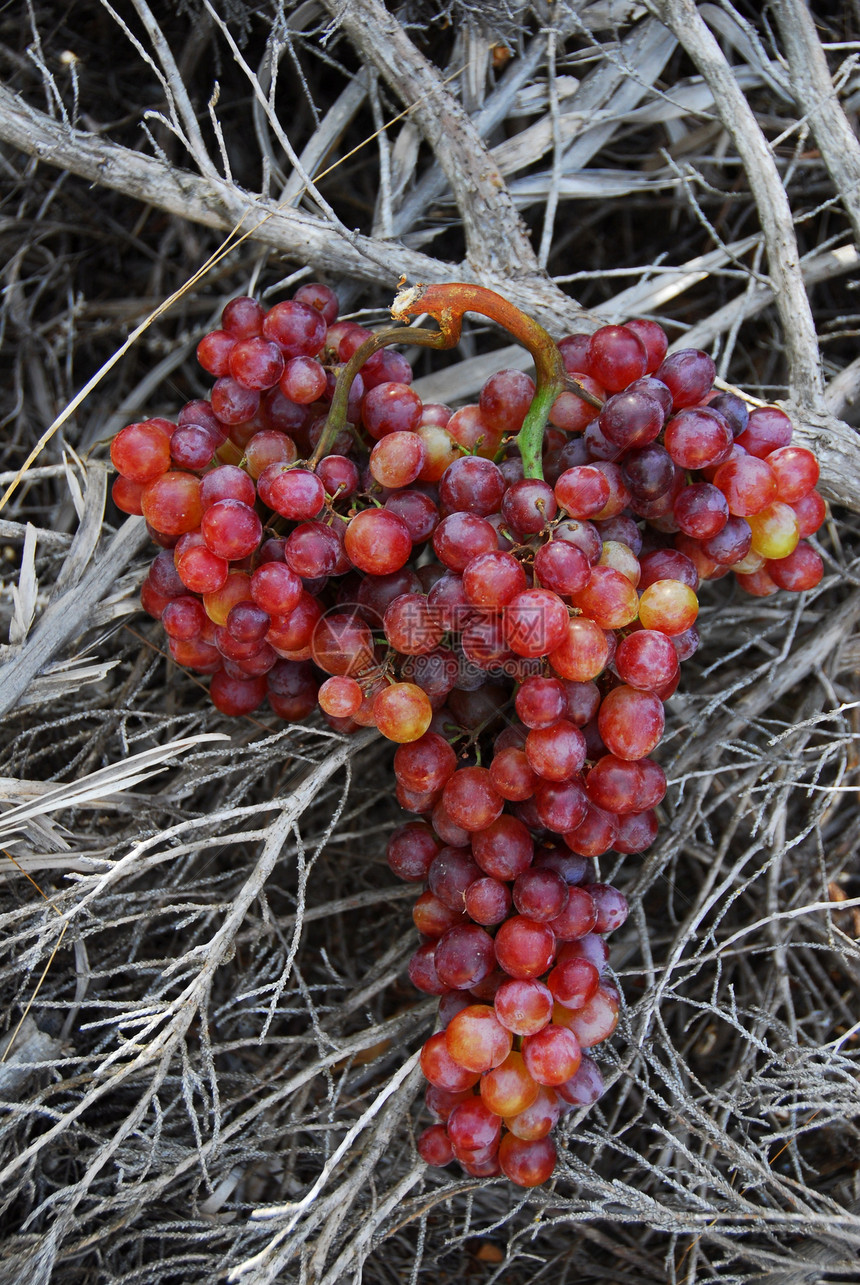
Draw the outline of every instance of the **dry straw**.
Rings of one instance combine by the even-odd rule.
[[[858,389],[856,281],[860,227],[860,31],[856,6],[695,4],[687,0],[387,11],[377,0],[250,6],[231,0],[175,5],[87,0],[65,9],[31,0],[0,31],[3,490],[0,820],[3,996],[0,1280],[38,1285],[397,1281],[818,1282],[857,1280],[860,1224],[857,1051],[860,1028],[858,837]],[[434,1009],[407,985],[412,889],[392,886],[383,851],[391,827],[390,750],[368,734],[347,742],[317,722],[288,728],[268,714],[230,724],[210,707],[203,686],[165,661],[160,633],[135,605],[147,554],[140,520],[120,521],[108,501],[107,438],[136,414],[168,413],[204,391],[192,349],[227,297],[250,290],[282,298],[297,280],[322,275],[339,289],[344,309],[381,322],[398,281],[469,279],[503,290],[557,334],[635,315],[662,316],[675,346],[708,347],[723,379],[757,400],[783,399],[822,458],[825,492],[836,507],[820,535],[825,581],[796,601],[741,599],[724,580],[703,592],[702,643],[673,702],[663,759],[672,783],[654,850],[605,868],[634,908],[613,949],[627,1007],[603,1064],[611,1090],[585,1118],[567,1117],[556,1180],[535,1194],[424,1169],[413,1148],[420,1103],[415,1058]],[[427,399],[469,399],[495,367],[525,360],[476,324],[444,370],[416,363],[416,385]]]

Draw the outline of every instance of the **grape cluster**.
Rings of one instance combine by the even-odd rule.
[[[142,606],[163,624],[174,661],[211,677],[210,699],[226,715],[248,715],[266,702],[279,718],[300,721],[318,707],[340,733],[372,725],[395,743],[396,798],[416,817],[392,838],[388,861],[399,877],[429,885],[415,904],[415,922],[423,938],[409,971],[418,988],[440,996],[441,1027],[422,1050],[429,1108],[440,1120],[423,1134],[418,1149],[430,1164],[458,1159],[470,1175],[502,1173],[525,1187],[545,1181],[556,1162],[550,1131],[563,1110],[591,1104],[603,1089],[597,1063],[585,1052],[613,1031],[620,997],[606,977],[606,936],[627,917],[624,898],[598,878],[593,860],[606,852],[640,853],[654,841],[666,777],[653,758],[683,661],[697,649],[698,585],[732,571],[743,590],[758,595],[813,588],[823,576],[821,558],[807,539],[825,519],[815,456],[791,442],[792,426],[784,412],[714,389],[714,362],[700,350],[667,353],[667,335],[654,321],[638,320],[561,340],[554,355],[567,383],[551,397],[535,467],[516,439],[543,394],[527,374],[504,369],[487,380],[475,405],[421,404],[406,359],[351,321],[339,321],[337,296],[325,285],[309,284],[268,310],[251,298],[234,298],[198,347],[198,360],[215,381],[209,399],[188,402],[175,420],[152,419],[126,426],[113,441],[114,501],[123,512],[143,515],[159,551],[142,586]]]
[[[388,862],[399,877],[429,884],[414,905],[413,917],[423,941],[409,964],[410,978],[419,989],[438,996],[441,1027],[423,1046],[420,1064],[429,1083],[425,1103],[438,1120],[418,1140],[418,1151],[429,1164],[444,1165],[456,1158],[470,1175],[491,1176],[502,1172],[520,1186],[543,1183],[553,1172],[557,1153],[549,1134],[563,1111],[592,1104],[604,1090],[598,1064],[585,1052],[611,1034],[618,1020],[620,994],[604,975],[609,956],[605,936],[626,921],[628,905],[619,890],[595,880],[593,863],[583,854],[603,849],[610,816],[590,803],[580,786],[553,792],[553,804],[562,794],[569,815],[538,816],[541,782],[528,762],[528,733],[515,723],[499,735],[490,769],[457,766],[450,744],[433,732],[397,750],[395,767],[399,780],[449,774],[430,825],[409,822],[391,837]],[[578,816],[581,822],[563,836],[547,832],[546,821],[566,825]],[[518,800],[509,814],[501,810],[513,798]]]

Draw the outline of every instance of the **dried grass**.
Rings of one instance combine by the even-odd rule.
[[[376,1],[278,6],[79,3],[66,10],[32,0],[2,17],[2,409],[3,562],[0,774],[2,1055],[0,1280],[40,1285],[392,1281],[821,1282],[858,1280],[860,1213],[857,1065],[860,909],[858,874],[858,553],[856,229],[860,24],[856,6],[814,6],[812,37],[799,0],[780,0],[773,30],[752,7],[700,5],[751,108],[739,116],[695,9],[670,0],[643,8],[614,0],[538,9],[451,6],[451,24],[414,9],[400,44]],[[227,296],[251,289],[279,299],[300,278],[326,272],[348,308],[381,321],[399,273],[498,284],[560,331],[636,313],[663,316],[675,341],[713,350],[721,375],[764,399],[785,396],[824,456],[826,490],[838,506],[820,535],[826,580],[794,604],[740,598],[724,580],[703,594],[703,643],[672,702],[663,760],[672,782],[654,851],[605,866],[634,906],[612,955],[627,1000],[621,1029],[601,1058],[611,1090],[584,1119],[568,1118],[557,1179],[534,1194],[428,1171],[416,1160],[413,1130],[420,1122],[415,1054],[433,1018],[406,980],[412,889],[394,886],[384,860],[385,833],[396,823],[388,747],[367,736],[346,743],[319,724],[286,728],[268,715],[231,724],[210,708],[203,687],[169,664],[135,601],[147,554],[139,521],[123,521],[107,500],[106,440],[135,414],[169,412],[203,388],[192,350]],[[498,360],[522,361],[476,324],[447,368],[415,367],[426,397],[468,398]],[[821,47],[825,46],[836,93],[822,96]]]

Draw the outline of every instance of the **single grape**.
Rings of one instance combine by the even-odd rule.
[[[429,938],[441,938],[450,928],[465,921],[465,912],[448,907],[430,891],[425,891],[417,900],[413,907],[413,921],[418,932]],[[420,881],[417,877],[414,882]]]
[[[655,691],[673,679],[679,672],[679,658],[672,641],[667,635],[655,630],[641,629],[631,634],[619,643],[614,662],[616,670],[626,685],[645,691]]]
[[[417,394],[404,383],[386,381],[369,388],[363,399],[361,409],[362,421],[370,436],[378,440],[393,432],[414,433],[419,426],[421,418],[421,401]]]
[[[656,443],[651,444],[625,452],[621,465],[622,477],[633,501],[652,501],[666,494],[672,487],[675,477],[675,465],[664,447]]]
[[[470,1089],[478,1082],[479,1073],[471,1072],[454,1062],[447,1050],[446,1031],[438,1031],[425,1042],[420,1055],[420,1064],[424,1075],[431,1085],[449,1092],[460,1092]]]
[[[550,1022],[538,1032],[523,1039],[522,1052],[525,1065],[529,1073],[538,1083],[551,1087],[558,1086],[571,1078],[578,1070],[581,1060],[580,1046],[575,1034],[568,1028]],[[555,968],[550,976],[556,972]]]
[[[540,923],[555,919],[565,909],[568,899],[568,887],[563,878],[554,871],[545,867],[533,867],[519,875],[513,884],[513,902],[518,912],[530,919]]]
[[[524,751],[514,746],[510,746],[496,752],[489,768],[492,786],[502,798],[511,801],[523,801],[532,797],[537,775],[532,771]]]
[[[512,1035],[499,1021],[493,1008],[485,1005],[473,1004],[460,1011],[449,1023],[446,1029],[446,1044],[449,1054],[456,1063],[471,1071],[485,1072],[504,1063],[511,1051]]]
[[[779,587],[767,571],[763,559],[761,567],[748,573],[742,573],[736,569],[736,579],[739,586],[748,594],[759,597],[766,597],[778,592]]]
[[[322,616],[314,627],[311,639],[311,647],[314,662],[327,673],[341,675],[359,675],[372,664],[374,655],[372,634],[368,625],[354,613],[334,612]]]
[[[484,418],[478,405],[469,404],[453,412],[445,427],[452,440],[470,454],[474,454],[492,460],[499,448],[502,434],[492,428]]]
[[[443,801],[447,813],[454,822],[468,832],[484,830],[500,817],[503,807],[503,799],[493,788],[488,769],[481,767],[465,767],[457,770],[449,779],[444,788]],[[487,870],[491,874],[496,872]]]
[[[551,965],[555,952],[555,938],[548,926],[517,914],[504,922],[497,931],[494,944],[496,958],[500,967],[514,979],[532,979],[540,977]]]
[[[550,728],[560,720],[566,712],[566,692],[560,681],[553,678],[534,677],[527,679],[517,691],[515,703],[517,713],[522,722],[530,729],[543,728]]]
[[[699,540],[705,540],[717,535],[725,526],[729,518],[729,506],[722,491],[710,483],[694,483],[684,488],[675,500],[673,510],[676,522],[683,533]]]
[[[780,559],[766,561],[765,570],[777,587],[795,592],[799,592],[813,588],[820,582],[823,576],[823,562],[817,551],[805,541],[800,541],[791,553]]]
[[[565,390],[556,399],[549,412],[549,420],[551,424],[568,432],[581,432],[599,416],[600,407],[593,405],[571,390]],[[583,371],[572,372],[582,388],[602,403],[606,396],[606,391],[598,382]]]
[[[119,474],[112,483],[111,496],[113,502],[120,511],[130,515],[142,516],[142,494],[144,484],[134,482]]]
[[[442,520],[434,531],[432,541],[435,554],[443,564],[454,572],[462,573],[473,558],[486,553],[497,552],[497,538],[495,530],[485,519],[466,512],[455,512]]]
[[[713,559],[720,565],[734,565],[744,559],[750,551],[752,542],[752,532],[749,524],[743,517],[730,516],[724,527],[714,536],[701,540],[701,550],[709,558]]]
[[[222,500],[203,511],[200,527],[204,541],[212,553],[231,561],[240,560],[249,555],[258,547],[262,537],[262,523],[255,510],[237,500]]]
[[[776,474],[767,461],[751,455],[733,457],[718,468],[714,476],[714,484],[725,496],[730,513],[735,516],[747,517],[760,512],[777,499],[778,482]]]
[[[639,602],[635,588],[623,573],[610,566],[597,566],[592,568],[589,580],[584,588],[571,596],[572,604],[603,630],[613,630],[622,628],[633,621],[639,613]],[[579,677],[573,674],[565,674],[564,677]],[[588,673],[587,678],[596,676]]]
[[[482,418],[494,431],[505,434],[515,433],[519,431],[534,396],[535,388],[533,380],[523,372],[508,369],[497,372],[486,381],[480,392],[479,403]]]
[[[189,595],[184,595],[169,599],[161,614],[161,621],[168,636],[178,640],[189,641],[199,635],[207,622],[205,611],[198,599]]]
[[[819,493],[814,490],[800,500],[793,502],[790,506],[798,519],[800,537],[804,539],[818,531],[824,521],[827,514],[825,502]]]
[[[545,589],[531,589],[518,594],[507,603],[504,614],[504,635],[511,649],[518,655],[528,657],[540,657],[553,652],[564,643],[568,633],[569,617],[567,608],[557,594]]]
[[[653,582],[646,587],[639,600],[639,619],[643,628],[656,630],[671,636],[684,632],[694,624],[698,611],[698,599],[691,588],[677,580],[662,579]]]
[[[665,719],[662,700],[655,693],[641,690],[623,684],[607,693],[602,702],[598,717],[598,726],[601,736],[609,751],[620,759],[637,760],[645,757],[656,747],[663,734]]]
[[[293,300],[275,304],[267,313],[262,324],[262,334],[268,340],[276,344],[286,358],[305,356],[315,357],[323,347],[327,329],[325,319],[317,308],[308,306],[300,301]]]
[[[619,1000],[614,989],[602,984],[598,988],[593,997],[580,1009],[572,1013],[569,1019],[568,1028],[575,1036],[581,1049],[589,1048],[602,1041],[612,1034],[618,1022]]]
[[[429,1165],[436,1167],[442,1167],[452,1162],[454,1158],[454,1152],[447,1134],[444,1124],[435,1124],[425,1129],[416,1141],[416,1148],[421,1158]]]
[[[643,591],[658,580],[677,580],[686,585],[695,592],[699,585],[699,577],[691,560],[685,555],[673,549],[658,549],[644,554],[640,560],[640,575],[639,590]]]
[[[511,1135],[525,1142],[533,1142],[547,1137],[556,1124],[561,1114],[562,1101],[556,1091],[546,1086],[538,1086],[538,1093],[533,1103],[515,1116],[505,1116],[504,1122]]]
[[[777,480],[777,498],[786,503],[794,503],[801,500],[813,490],[819,480],[819,466],[816,458],[811,451],[799,446],[786,446],[773,451],[766,458],[766,462],[775,473]]]
[[[737,441],[750,455],[764,460],[774,451],[789,445],[792,437],[792,423],[788,416],[776,406],[755,408],[750,414],[746,428],[737,436]]]
[[[229,374],[245,388],[255,390],[269,389],[276,385],[284,372],[284,359],[280,349],[276,344],[257,336],[237,340],[229,355]]]
[[[603,671],[609,658],[609,645],[603,628],[585,616],[568,619],[564,640],[548,655],[549,663],[560,677],[578,682],[587,682],[599,676]]]
[[[428,730],[432,717],[432,707],[426,693],[414,684],[399,682],[386,688],[376,696],[373,705],[373,720],[379,731],[388,739],[398,742],[409,742],[417,740]]]
[[[794,551],[799,541],[800,535],[798,519],[790,506],[780,501],[775,501],[766,508],[747,517],[752,533],[751,550],[768,560],[785,558]]]
[[[294,294],[294,302],[313,308],[319,311],[328,326],[332,326],[337,319],[339,308],[339,302],[336,294],[331,288],[321,283],[312,282],[303,284]]]
[[[535,1034],[549,1022],[552,1014],[553,996],[545,984],[533,978],[510,978],[502,983],[496,992],[494,1003],[496,1015],[500,1023],[514,1035],[523,1036]]]
[[[694,406],[703,401],[712,387],[716,372],[713,360],[704,352],[692,349],[682,349],[668,356],[655,371],[655,378],[665,384],[672,394],[674,409],[678,409]]]
[[[556,517],[558,506],[552,488],[541,480],[524,478],[510,485],[503,496],[501,511],[506,522],[516,531],[525,535],[540,533]]]
[[[649,364],[645,345],[637,334],[623,326],[606,326],[600,328],[591,336],[587,351],[588,372],[610,393],[618,392],[645,374]]]
[[[153,419],[127,425],[113,439],[110,450],[111,460],[118,472],[129,481],[144,484],[155,481],[169,470],[171,461],[171,439],[175,426],[169,421],[161,419]]]
[[[479,1096],[474,1096],[453,1109],[447,1123],[447,1131],[455,1153],[474,1152],[496,1147],[501,1133],[501,1118],[487,1107]]]
[[[507,606],[515,597],[526,590],[526,575],[521,565],[511,554],[495,550],[472,557],[462,571],[462,582],[463,592],[467,601],[475,606],[496,609]]]
[[[204,335],[197,345],[196,353],[198,362],[205,371],[217,377],[226,376],[229,372],[230,356],[237,340],[237,336],[225,330],[215,330]]]
[[[619,853],[632,854],[644,851],[653,843],[657,836],[658,824],[656,813],[651,809],[618,818],[615,837],[612,845]]]
[[[649,391],[627,389],[616,393],[607,400],[597,421],[597,428],[609,442],[625,451],[645,447],[656,440],[663,428],[664,418],[664,409],[659,399]]]
[[[453,1108],[474,1095],[470,1089],[457,1092],[441,1089],[428,1083],[425,1093],[425,1103],[429,1112],[442,1122],[447,1121]],[[459,1011],[468,1004],[468,998],[456,992],[450,992],[440,999],[439,1012],[444,1025],[448,1025],[443,1016],[443,1011],[452,1003],[456,1005],[455,1011]]]
[[[548,921],[548,925],[558,940],[564,942],[576,940],[593,931],[597,922],[597,909],[593,898],[583,887],[569,886],[566,904],[556,917]],[[564,860],[568,861],[572,859],[569,853]]]
[[[170,438],[170,453],[173,463],[180,468],[200,473],[212,463],[216,451],[224,440],[205,427],[191,424],[176,428]]]
[[[665,447],[674,462],[684,470],[698,470],[721,463],[731,450],[734,441],[729,424],[719,413],[708,408],[697,407],[692,409],[683,409],[670,420],[665,429],[664,440]]]
[[[210,697],[213,703],[222,713],[234,717],[238,717],[249,714],[256,710],[266,698],[267,687],[265,678],[249,678],[244,680],[232,678],[222,670],[213,674],[210,686]]]
[[[345,549],[354,566],[376,577],[392,573],[404,566],[411,552],[412,544],[406,524],[393,513],[378,509],[366,509],[355,515],[347,524],[345,538]]]
[[[556,1088],[557,1094],[567,1103],[574,1106],[589,1107],[603,1095],[605,1088],[603,1077],[598,1066],[590,1056],[583,1055],[579,1069],[571,1079]]]
[[[502,922],[507,917],[512,903],[511,894],[506,883],[485,875],[470,884],[463,896],[465,909],[471,919],[482,926],[492,926]]]
[[[470,990],[493,971],[496,963],[493,938],[482,928],[475,924],[458,924],[448,930],[440,940],[436,949],[435,962],[440,979],[449,987],[456,990]],[[454,1087],[447,1084],[439,1087]],[[433,1079],[425,1072],[428,1079]]]
[[[374,353],[367,361],[362,370],[366,387],[370,390],[384,382],[392,382],[408,385],[412,382],[412,369],[404,355],[389,348]]]
[[[585,587],[590,575],[590,564],[584,552],[578,547],[561,539],[554,539],[540,546],[535,555],[534,568],[542,587],[562,596],[570,596]]]
[[[552,726],[530,730],[526,739],[525,750],[529,764],[537,775],[543,779],[557,782],[568,781],[583,767],[586,755],[585,739],[580,729],[565,719],[561,719]]]
[[[167,471],[145,485],[141,495],[141,508],[146,521],[158,532],[171,536],[179,536],[194,531],[199,527],[203,514],[200,480],[194,475],[175,471]]]
[[[607,753],[594,764],[585,779],[585,789],[591,802],[608,813],[623,814],[633,812],[641,809],[642,769],[637,761],[625,760]]]
[[[587,803],[582,787],[577,780],[569,780],[560,782],[542,779],[536,784],[534,802],[538,824],[558,834],[563,834],[577,826],[585,815]]]
[[[440,996],[448,992],[448,987],[440,981],[435,966],[435,943],[431,941],[418,947],[408,964],[408,974],[411,982],[417,989],[425,993]]]

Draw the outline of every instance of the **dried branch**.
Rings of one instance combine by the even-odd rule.
[[[0,85],[0,137],[38,159],[195,222],[272,247],[292,261],[308,264],[316,270],[396,287],[402,275],[421,283],[465,279],[506,290],[512,301],[558,333],[573,329],[583,312],[540,275],[508,279],[498,263],[495,270],[441,262],[400,245],[355,234],[345,241],[335,228],[319,218],[266,201],[224,181],[212,182],[98,137],[70,130],[29,106]]]
[[[88,622],[89,615],[115,583],[120,574],[145,545],[148,537],[143,519],[129,518],[109,543],[101,559],[92,566],[81,581],[55,601],[43,614],[32,634],[18,656],[0,667],[0,715],[11,710],[33,681],[66,641],[76,636]]]
[[[377,0],[352,0],[344,7],[335,0],[324,0],[326,7],[365,58],[373,64],[412,111],[412,115],[446,175],[463,221],[468,261],[481,280],[537,276],[540,268],[527,233],[500,175],[470,117],[445,88],[437,71],[413,44],[396,18]]]
[[[650,9],[667,25],[709,84],[721,118],[739,153],[755,202],[767,249],[769,270],[782,325],[788,360],[791,398],[805,410],[821,411],[823,403],[823,385],[815,326],[802,278],[791,208],[770,151],[753,114],[722,51],[701,16],[693,0],[648,0]]]
[[[840,104],[810,10],[803,0],[777,0],[774,11],[787,57],[792,87],[798,105],[812,131],[836,190],[853,228],[855,243],[860,247],[860,144]]]

